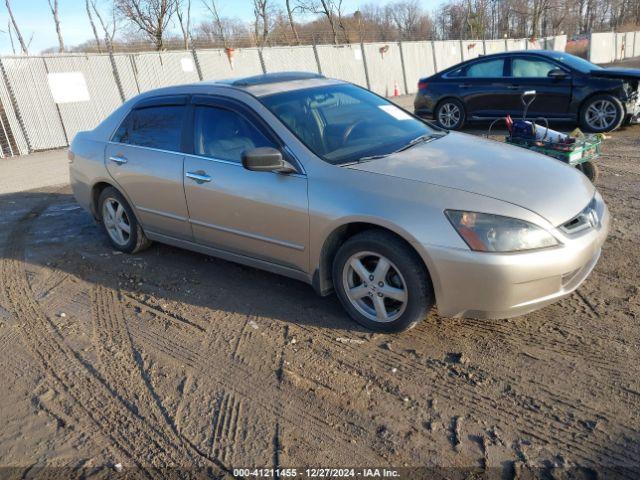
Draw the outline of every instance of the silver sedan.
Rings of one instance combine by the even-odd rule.
[[[351,84],[312,74],[280,73],[223,82],[205,82],[150,91],[129,100],[92,131],[78,133],[69,151],[72,185],[76,199],[102,223],[114,248],[124,252],[137,253],[155,240],[285,275],[311,284],[321,296],[335,291],[349,315],[364,326],[379,331],[400,331],[414,326],[435,304],[440,315],[504,318],[527,313],[568,295],[582,283],[595,266],[608,231],[609,213],[599,193],[579,171],[548,157],[470,135],[437,129],[371,92]]]

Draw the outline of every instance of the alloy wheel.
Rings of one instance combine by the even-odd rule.
[[[602,99],[594,102],[589,105],[586,112],[586,122],[591,128],[599,130],[606,130],[614,126],[618,113],[616,107],[610,100]]]
[[[370,320],[378,322],[391,322],[399,318],[405,311],[408,300],[408,293],[406,283],[399,269],[387,258],[379,254],[371,252],[358,252],[350,257],[343,267],[343,287],[347,297],[355,309]]]
[[[131,233],[131,224],[125,209],[121,203],[116,198],[110,197],[104,201],[102,211],[103,222],[109,236],[116,244],[123,247],[126,246],[129,241]]]
[[[451,128],[456,126],[459,122],[461,118],[462,113],[460,109],[456,104],[450,103],[444,103],[438,112],[438,120],[441,125],[446,128]]]

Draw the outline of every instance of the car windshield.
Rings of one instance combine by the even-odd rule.
[[[261,98],[262,103],[273,113],[315,154],[331,164],[342,164],[356,162],[390,154],[419,142],[442,134],[393,104],[362,88],[349,84],[334,85],[310,88],[275,94]]]
[[[558,53],[554,54],[552,58],[569,66],[583,73],[588,73],[594,70],[599,70],[603,68],[584,59],[570,54],[564,53]]]

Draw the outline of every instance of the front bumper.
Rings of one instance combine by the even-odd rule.
[[[520,253],[498,254],[440,247],[426,246],[439,314],[446,317],[507,318],[522,315],[540,308],[567,296],[580,286],[594,268],[600,256],[602,246],[608,234],[610,215],[605,205],[599,226],[576,238],[567,240],[565,244],[556,248]]]

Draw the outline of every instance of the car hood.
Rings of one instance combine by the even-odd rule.
[[[457,189],[505,201],[533,211],[554,225],[558,225],[570,219],[584,208],[594,195],[596,189],[582,173],[558,160],[517,147],[466,134],[452,132],[445,136],[430,142],[420,144],[401,152],[379,159],[352,165],[349,168]]]
[[[626,68],[605,68],[591,71],[591,75],[595,77],[612,78],[624,79],[629,80],[640,80],[640,69]]]

